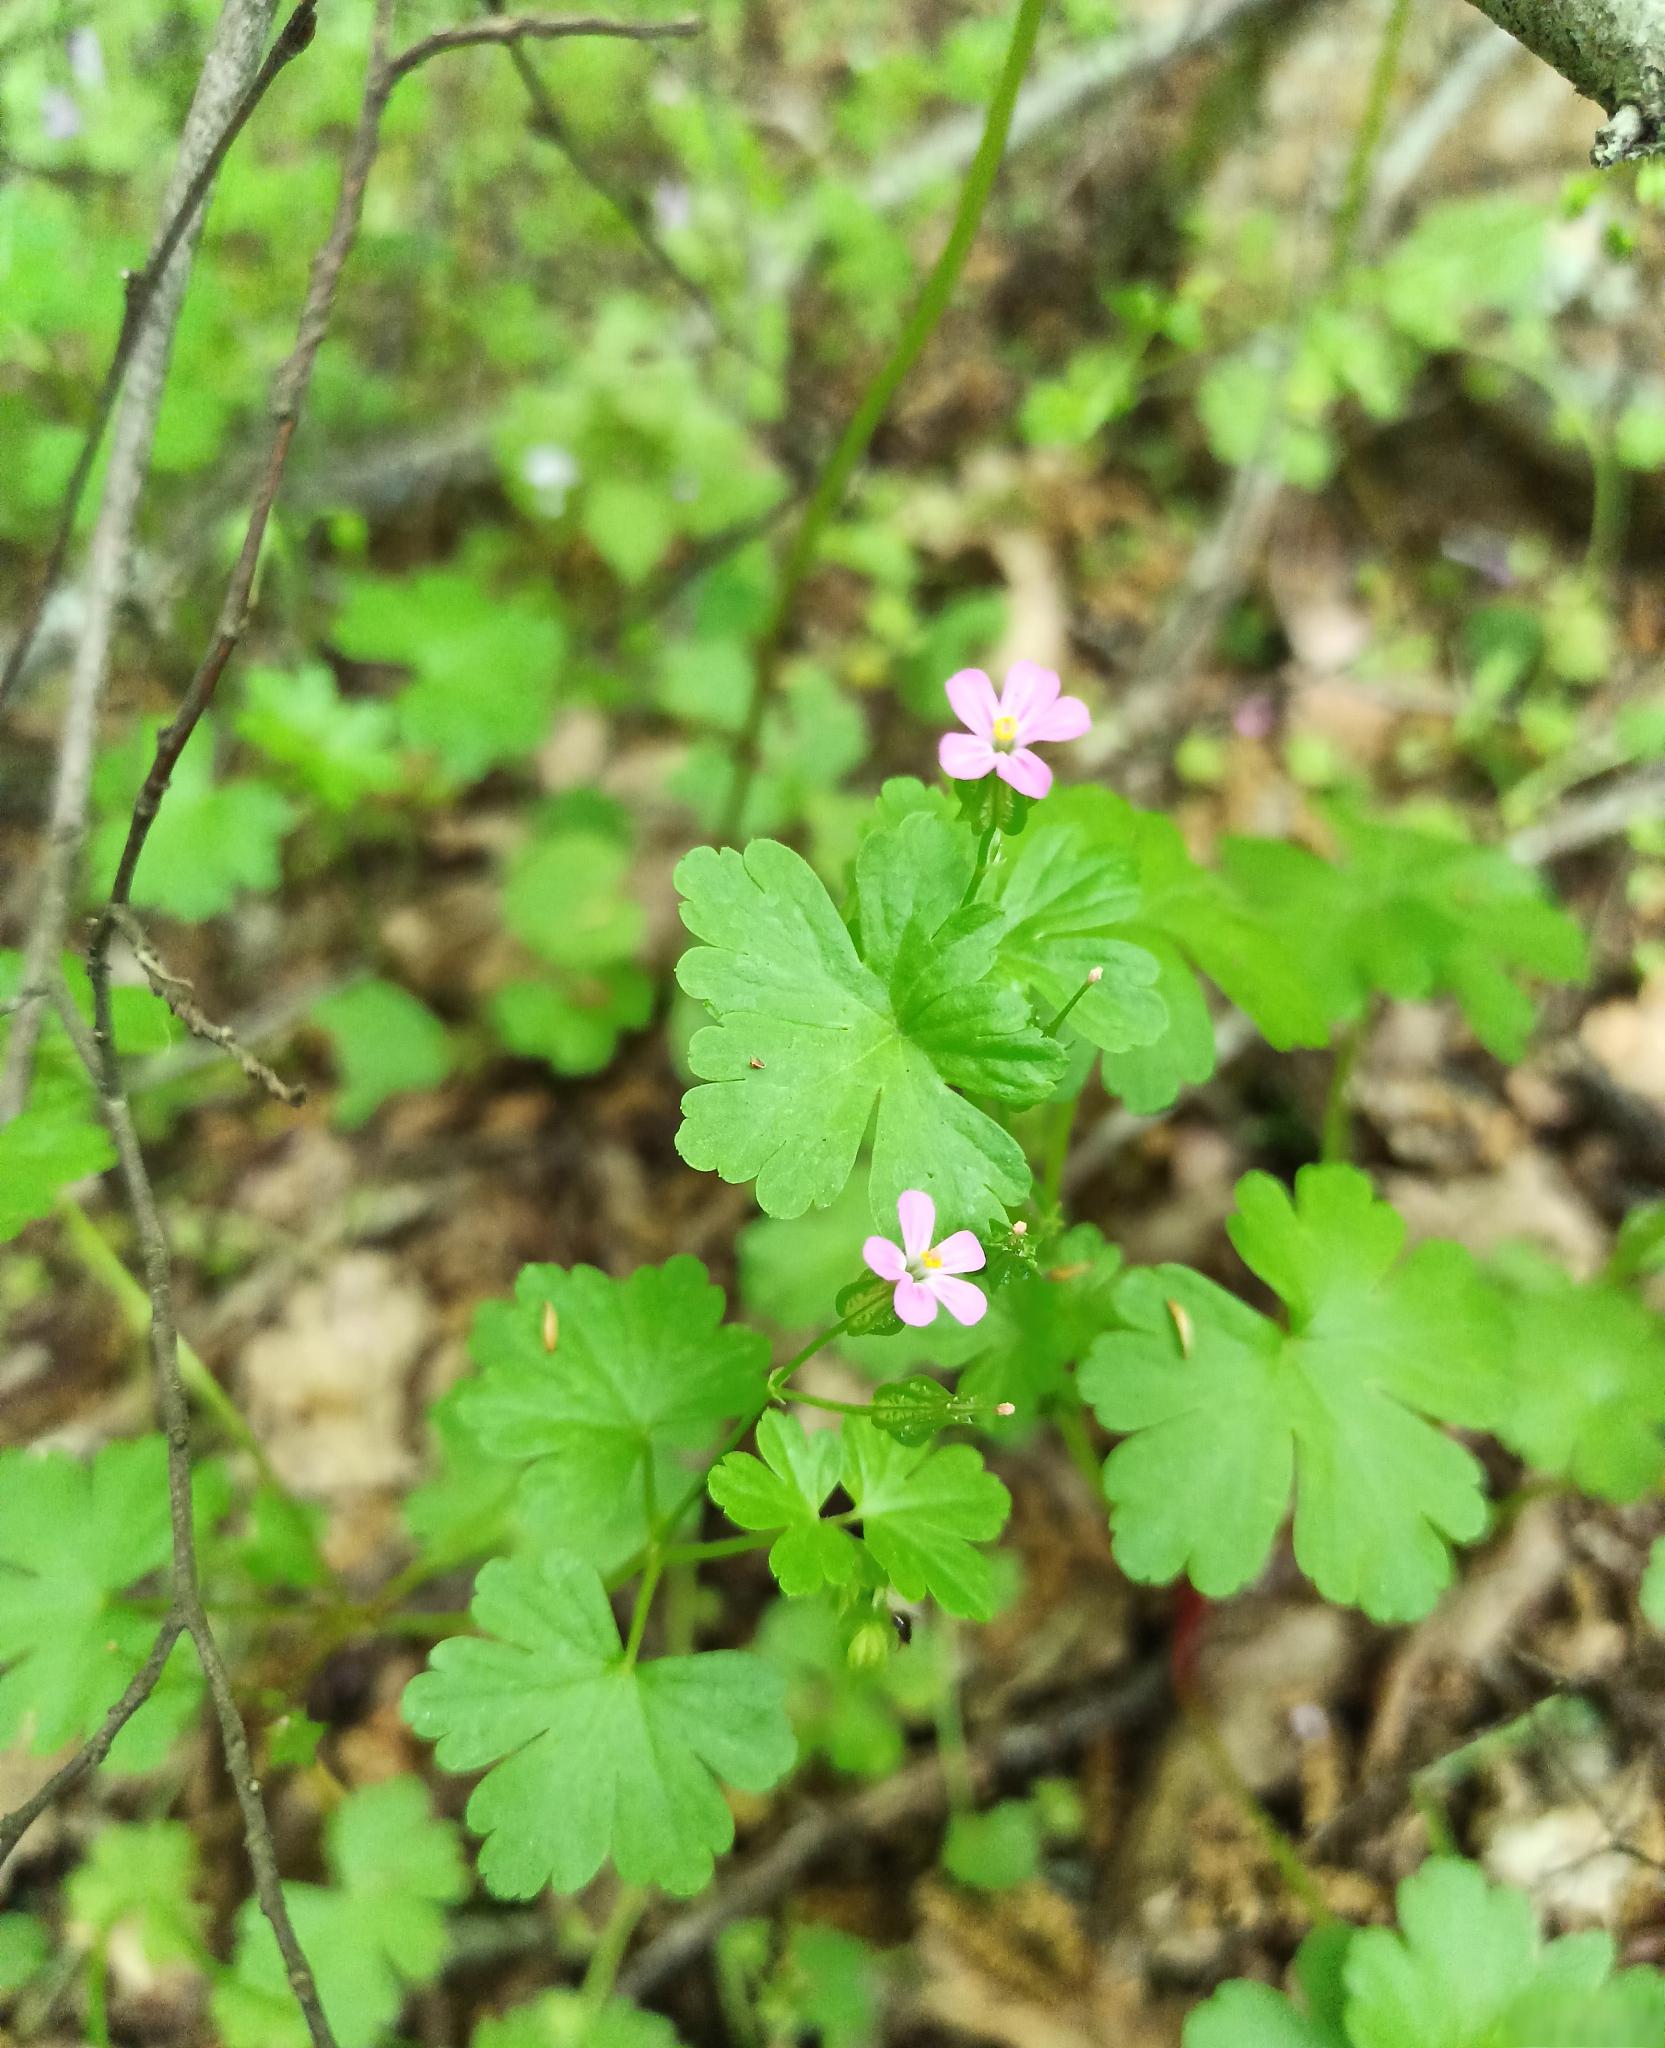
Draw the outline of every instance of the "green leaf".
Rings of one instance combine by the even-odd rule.
[[[679,1255],[659,1267],[641,1267],[621,1282],[588,1267],[529,1266],[518,1277],[514,1302],[488,1302],[478,1309],[470,1346],[481,1373],[458,1392],[458,1413],[488,1453],[531,1465],[522,1491],[530,1514],[546,1502],[557,1506],[568,1524],[608,1525],[623,1503],[641,1503],[647,1478],[659,1479],[655,1455],[703,1448],[726,1419],[762,1409],[769,1348],[761,1334],[722,1323],[724,1300],[698,1260]],[[555,1349],[549,1348],[552,1314]]]
[[[411,1989],[435,1981],[445,1961],[448,1945],[444,1909],[467,1895],[468,1881],[453,1823],[433,1819],[421,1781],[407,1775],[356,1790],[333,1811],[326,1827],[326,1859],[333,1882],[329,1887],[287,1883],[283,1890],[298,1939],[312,1967],[322,2006],[341,2048],[374,2048],[392,2029]],[[309,2037],[268,1925],[252,1897],[239,1911],[233,1969],[216,1985],[212,2009],[228,2048],[301,2048]]]
[[[328,811],[344,815],[368,799],[395,793],[406,780],[406,770],[397,748],[397,722],[392,707],[375,699],[343,699],[330,670],[321,663],[307,662],[290,671],[255,667],[244,678],[242,707],[237,718],[237,734],[289,774]]]
[[[961,1883],[981,1890],[1000,1891],[1013,1889],[1033,1880],[1039,1871],[1042,1842],[1040,1817],[1033,1800],[1009,1800],[981,1812],[962,1811],[952,1814],[942,1848],[942,1864],[947,1873]]]
[[[0,1998],[6,1998],[21,1989],[43,1970],[51,1955],[51,1937],[45,1924],[33,1915],[20,1912],[0,1913]]]
[[[72,1106],[55,1104],[26,1110],[0,1129],[0,1243],[10,1239],[30,1223],[50,1216],[63,1189],[86,1177],[104,1172],[115,1163],[115,1152],[104,1130]]]
[[[1665,1469],[1665,1329],[1632,1293],[1600,1283],[1581,1285],[1546,1267],[1537,1283],[1511,1298],[1513,1368],[1510,1398],[1495,1427],[1500,1438],[1538,1471],[1567,1479],[1583,1492],[1620,1503],[1636,1502],[1656,1488]]]
[[[228,911],[243,893],[273,894],[281,883],[280,845],[296,820],[292,804],[268,784],[249,779],[215,780],[212,735],[206,729],[196,734],[175,765],[166,799],[157,814],[134,875],[131,901],[140,909],[152,908],[182,920],[199,921]],[[94,778],[95,800],[103,817],[94,834],[90,866],[104,891],[109,887],[127,837],[133,804],[154,754],[155,722],[146,722],[127,746],[101,760]]]
[[[509,929],[544,960],[559,968],[596,969],[633,956],[642,943],[646,913],[625,891],[632,860],[630,847],[616,838],[583,829],[557,829],[526,841],[510,860],[504,891],[504,918]]]
[[[509,594],[493,588],[485,572],[446,568],[397,579],[355,578],[331,636],[344,652],[364,661],[397,662],[416,671],[394,707],[401,734],[408,745],[433,755],[448,776],[459,783],[474,780],[497,763],[529,754],[545,738],[553,711],[556,681],[565,653],[565,633],[545,594]]]
[[[465,1772],[491,1766],[469,1799],[468,1824],[486,1839],[478,1861],[487,1886],[500,1897],[530,1897],[549,1881],[563,1893],[578,1890],[610,1855],[622,1879],[688,1896],[710,1882],[713,1858],[732,1843],[733,1821],[717,1780],[761,1793],[790,1769],[795,1751],[777,1675],[753,1655],[728,1650],[629,1663],[599,1576],[579,1559],[557,1553],[538,1560],[492,1560],[479,1575],[472,1611],[486,1637],[443,1641],[405,1692],[405,1715],[419,1734],[436,1742],[441,1767]]]
[[[96,1836],[86,1860],[70,1875],[65,1889],[69,1914],[84,1940],[103,1945],[120,1929],[132,1933],[146,1961],[154,1968],[202,1959],[206,1909],[192,1896],[198,1880],[196,1843],[188,1827],[179,1822],[155,1821],[147,1823],[106,1825]]]
[[[936,1448],[903,1444],[858,1416],[847,1417],[842,1429],[844,1484],[860,1521],[863,1545],[904,1600],[934,1599],[949,1613],[972,1619],[987,1620],[995,1609],[995,1589],[989,1561],[973,1544],[993,1540],[1005,1525],[1011,1501],[1004,1485],[986,1470],[980,1454],[968,1444]]]
[[[1455,997],[1483,1046],[1505,1061],[1522,1057],[1536,1014],[1520,977],[1572,983],[1588,970],[1585,943],[1574,922],[1546,896],[1536,876],[1498,849],[1375,821],[1336,808],[1329,814],[1343,858],[1333,865],[1296,846],[1272,840],[1229,840],[1222,854],[1226,873],[1297,963],[1297,973],[1336,1021],[1360,1017],[1373,993],[1414,1001],[1445,992]]]
[[[1032,1427],[1044,1409],[1078,1409],[1081,1400],[1072,1370],[1085,1356],[1093,1339],[1118,1321],[1113,1304],[1121,1266],[1120,1254],[1092,1224],[1069,1229],[1046,1251],[1042,1266],[1021,1268],[1003,1283],[990,1288],[990,1310],[978,1328],[986,1343],[958,1380],[959,1397],[984,1407],[978,1423],[984,1430],[1021,1432]],[[1004,1402],[1016,1410],[1008,1425],[985,1412]]]
[[[1665,1631],[1665,1536],[1656,1540],[1651,1550],[1640,1588],[1640,1601],[1643,1613],[1655,1628]]]
[[[1302,2015],[1286,1997],[1268,1985],[1238,1980],[1222,1985],[1210,1999],[1187,2016],[1183,2031],[1183,2048],[1350,2048],[1345,2036]]]
[[[1223,877],[1193,860],[1174,821],[1160,814],[1143,812],[1102,789],[1073,789],[1049,799],[1049,816],[1070,827],[1091,857],[1132,875],[1136,902],[1119,936],[1158,963],[1151,996],[1163,1004],[1167,1027],[1152,1041],[1105,1049],[1104,1084],[1142,1114],[1169,1105],[1183,1086],[1203,1081],[1214,1071],[1214,1029],[1197,972],[1214,981],[1277,1049],[1328,1042],[1330,1016],[1303,980],[1295,955],[1274,926],[1239,897]],[[1108,1034],[1094,1031],[1096,989],[1070,1015],[1099,1044]]]
[[[1533,308],[1544,288],[1545,208],[1510,196],[1487,196],[1432,206],[1381,262],[1373,287],[1392,322],[1428,349],[1457,347],[1478,312],[1526,312]]]
[[[1104,1052],[1121,1052],[1158,1041],[1167,1026],[1167,1011],[1155,987],[1159,971],[1155,957],[1143,947],[1125,942],[1124,929],[1136,916],[1140,899],[1130,850],[1095,848],[1081,826],[1051,825],[1031,829],[1009,846],[992,872],[986,895],[1000,914],[999,955],[1002,968],[1034,995],[1038,1012],[1053,1015],[1075,996],[1094,969],[1103,975],[1070,1011],[1069,1027]]]
[[[474,2029],[469,2048],[678,2048],[679,2035],[668,2019],[613,1997],[596,2009],[578,1992],[555,1990],[497,2016],[486,2017]]]
[[[900,1441],[859,1415],[847,1418],[841,1432],[822,1430],[807,1434],[796,1420],[772,1411],[758,1425],[760,1459],[742,1451],[728,1454],[711,1472],[710,1495],[736,1525],[752,1531],[782,1530],[770,1553],[770,1567],[788,1596],[812,1595],[823,1587],[888,1581],[909,1601],[933,1595],[948,1612],[986,1620],[994,1609],[993,1584],[987,1561],[972,1545],[997,1536],[1009,1510],[1009,1496],[972,1447],[962,1445],[935,1450]],[[821,1507],[840,1480],[849,1494],[862,1529],[860,1545],[845,1528],[821,1519]]]
[[[654,984],[641,969],[624,965],[585,975],[512,983],[499,990],[491,1000],[491,1017],[507,1049],[522,1056],[543,1059],[560,1075],[586,1075],[600,1072],[611,1063],[622,1035],[646,1024],[653,1012]]]
[[[1379,1622],[1411,1620],[1428,1611],[1452,1576],[1448,1541],[1475,1541],[1487,1524],[1482,1468],[1436,1424],[1493,1427],[1508,1403],[1506,1330],[1500,1306],[1460,1247],[1428,1242],[1401,1259],[1405,1226],[1354,1168],[1319,1165],[1298,1175],[1295,1200],[1264,1174],[1244,1178],[1229,1231],[1242,1258],[1287,1304],[1284,1329],[1190,1270],[1169,1265],[1129,1275],[1117,1303],[1131,1329],[1099,1338],[1081,1375],[1082,1390],[1107,1428],[1128,1433],[1104,1466],[1117,1560],[1134,1579],[1162,1582],[1185,1570],[1198,1590],[1217,1599],[1238,1591],[1262,1570],[1293,1493],[1295,1559],[1329,1601],[1357,1605]]]
[[[315,1003],[311,1016],[333,1039],[343,1082],[334,1108],[339,1123],[351,1130],[363,1124],[392,1096],[436,1088],[452,1070],[452,1052],[445,1026],[420,1000],[398,985],[372,978]]]
[[[797,1420],[773,1409],[760,1420],[755,1434],[761,1458],[742,1452],[729,1453],[712,1469],[707,1482],[711,1498],[739,1528],[756,1531],[781,1530],[769,1552],[770,1569],[788,1597],[803,1597],[825,1586],[844,1586],[860,1576],[863,1561],[860,1546],[846,1530],[821,1518],[821,1508],[840,1480],[842,1443],[836,1428],[806,1432]]]
[[[1038,1030],[1020,996],[991,982],[998,919],[985,908],[950,909],[955,875],[970,876],[950,827],[922,814],[864,843],[858,877],[861,953],[811,868],[789,848],[756,841],[745,852],[698,848],[677,869],[685,922],[703,944],[682,955],[677,978],[719,1021],[693,1038],[689,1059],[704,1084],[685,1095],[677,1148],[689,1163],[733,1181],[755,1180],[760,1207],[786,1218],[831,1202],[845,1186],[876,1108],[870,1192],[875,1219],[894,1218],[896,1196],[911,1186],[932,1194],[945,1225],[977,1227],[1001,1216],[1027,1192],[1030,1171],[1016,1140],[956,1088],[1019,1104],[1044,1098],[1062,1072],[1063,1052]]]
[[[1537,2048],[1655,2048],[1665,2024],[1665,1979],[1648,1970],[1612,1975],[1614,1945],[1607,1934],[1574,1935],[1549,1944],[1541,1943],[1526,1896],[1489,1881],[1477,1866],[1436,1857],[1401,1884],[1398,1895],[1400,1930],[1362,1928],[1349,1945],[1345,1967],[1348,2036],[1360,2048]]]
[[[663,485],[657,487],[627,478],[604,477],[584,490],[579,517],[585,534],[611,568],[625,583],[639,584],[658,563],[677,530],[676,512]]]
[[[156,1637],[160,1621],[119,1597],[125,1589],[166,1568],[171,1554],[165,1446],[160,1435],[106,1445],[87,1466],[60,1452],[0,1451],[0,1666],[0,1746],[27,1736],[32,1751],[43,1755],[90,1734],[142,1664]],[[181,1645],[170,1660],[163,1687],[124,1729],[114,1756],[134,1764],[193,1707],[199,1694],[190,1655]],[[200,1499],[217,1491],[211,1469],[197,1478]]]
[[[465,1562],[508,1547],[515,1524],[514,1504],[522,1472],[516,1462],[489,1454],[459,1412],[466,1382],[453,1386],[428,1408],[428,1420],[437,1451],[435,1472],[406,1496],[403,1509],[406,1526],[425,1558],[436,1565]]]

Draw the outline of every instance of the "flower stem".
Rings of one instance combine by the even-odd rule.
[[[1042,1027],[1045,1035],[1055,1038],[1074,1009],[1092,988],[1103,980],[1103,969],[1095,966],[1087,975],[1081,984],[1047,1024]]]
[[[772,1530],[766,1532],[665,1547],[662,1556],[666,1567],[689,1565],[740,1554],[768,1547],[779,1532]]]
[[[1019,0],[1003,65],[989,101],[982,137],[971,163],[947,239],[889,353],[864,392],[817,483],[782,564],[776,600],[760,644],[751,693],[736,749],[735,772],[718,837],[731,842],[739,830],[757,771],[765,716],[780,666],[788,623],[798,594],[825,532],[899,387],[920,356],[946,310],[975,239],[999,169],[1019,91],[1037,36],[1046,0]]]
[[[987,872],[999,843],[1000,835],[998,824],[991,822],[981,836],[974,871],[961,902],[961,909],[965,908],[975,901],[983,878]]]
[[[582,2003],[592,2023],[611,1997],[629,1941],[650,1901],[650,1888],[643,1886],[631,1886],[621,1889],[599,1933],[587,1965],[580,1992]]]

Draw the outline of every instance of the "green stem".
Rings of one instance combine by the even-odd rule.
[[[1346,174],[1343,199],[1337,215],[1331,253],[1332,275],[1340,277],[1350,264],[1369,197],[1372,168],[1385,126],[1388,105],[1399,67],[1411,10],[1411,0],[1392,0],[1371,78],[1365,108],[1356,132]]]
[[[950,1812],[968,1812],[975,1804],[976,1792],[971,1770],[962,1709],[959,1634],[956,1625],[945,1617],[942,1626],[947,1674],[935,1715],[939,1759]]]
[[[1000,838],[999,826],[992,821],[981,835],[973,874],[962,898],[960,907],[964,909],[975,901],[981,882],[989,867]]]
[[[1182,1709],[1207,1758],[1244,1815],[1291,1894],[1303,1904],[1315,1925],[1329,1925],[1335,1918],[1313,1873],[1239,1770],[1211,1717],[1200,1707],[1182,1704]]]
[[[633,1669],[638,1658],[648,1617],[661,1574],[664,1560],[657,1548],[652,1548],[647,1555],[636,1594],[628,1636],[624,1651],[624,1669]]]
[[[1104,1483],[1100,1458],[1094,1448],[1081,1409],[1073,1407],[1062,1407],[1053,1412],[1052,1419],[1061,1440],[1094,1499],[1101,1498]]]
[[[1043,1028],[1046,1035],[1055,1038],[1075,1008],[1092,988],[1102,980],[1102,969],[1094,968],[1084,979],[1082,983],[1048,1023]]]
[[[1321,1157],[1324,1163],[1345,1163],[1351,1158],[1353,1130],[1350,1095],[1360,1053],[1368,1031],[1369,1016],[1367,1012],[1346,1029],[1335,1054],[1323,1114],[1321,1136]]]
[[[89,1953],[87,1960],[85,2021],[87,2038],[92,2048],[111,2048],[107,2007],[108,1954],[105,1943],[100,1939]]]
[[[1589,436],[1587,450],[1592,469],[1593,498],[1590,535],[1585,560],[1585,579],[1604,590],[1617,574],[1622,563],[1630,510],[1630,475],[1618,455],[1611,421],[1606,428]]]
[[[587,1966],[580,1993],[583,2004],[592,2022],[611,1997],[629,1941],[649,1903],[651,1894],[647,1887],[632,1886],[621,1890],[598,1936]]]
[[[946,310],[978,230],[999,169],[1021,83],[1034,47],[1046,0],[1019,0],[1005,59],[990,98],[982,136],[968,171],[948,237],[887,357],[867,387],[817,483],[783,561],[775,604],[760,644],[751,697],[737,747],[734,778],[719,838],[730,842],[738,832],[757,769],[764,720],[778,671],[787,626],[795,601],[825,532],[899,387],[920,356]]]
[[[662,1554],[665,1567],[693,1564],[740,1554],[770,1546],[779,1532],[772,1530],[767,1532],[665,1547]]]
[[[1063,1181],[1071,1138],[1083,1091],[1077,1093],[1051,1106],[1045,1137],[1041,1201],[1043,1210],[1057,1210],[1061,1205]]]

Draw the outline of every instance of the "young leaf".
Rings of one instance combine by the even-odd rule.
[[[156,1821],[148,1823],[106,1825],[96,1836],[86,1860],[70,1875],[65,1889],[69,1915],[83,1938],[103,1945],[121,1927],[133,1932],[146,1961],[154,1968],[202,1958],[206,1909],[192,1896],[198,1877],[195,1839],[184,1823]]]
[[[410,1989],[434,1981],[444,1964],[448,1943],[444,1909],[467,1895],[468,1880],[453,1823],[432,1818],[426,1791],[417,1778],[400,1777],[355,1791],[332,1813],[326,1829],[326,1858],[333,1882],[328,1888],[296,1883],[283,1886],[295,1931],[314,1972],[322,2006],[341,2048],[373,2048],[393,2028]],[[216,1986],[212,2008],[228,2048],[303,2048],[309,2037],[268,1924],[253,1897],[239,1910],[234,1968]]]
[[[1547,1268],[1533,1285],[1511,1298],[1513,1377],[1510,1399],[1495,1428],[1499,1437],[1538,1471],[1566,1478],[1584,1492],[1623,1504],[1639,1500],[1657,1487],[1665,1467],[1665,1329],[1637,1297],[1621,1288],[1600,1283],[1581,1285]]]
[[[292,776],[326,811],[344,815],[370,798],[392,794],[406,781],[406,770],[397,750],[395,712],[382,701],[343,698],[328,667],[309,661],[289,670],[254,668],[246,674],[237,734]]]
[[[1351,2048],[1346,2035],[1300,2012],[1285,1996],[1266,1984],[1237,1980],[1222,1985],[1205,2004],[1193,2010],[1184,2024],[1182,2048]]]
[[[468,1824],[486,1838],[478,1862],[488,1888],[501,1897],[532,1897],[547,1881],[563,1892],[576,1891],[612,1856],[622,1879],[688,1895],[710,1882],[713,1858],[733,1841],[733,1819],[717,1785],[720,1778],[748,1791],[765,1791],[789,1770],[795,1753],[778,1676],[752,1654],[725,1650],[632,1663],[623,1654],[617,1626],[598,1574],[579,1559],[558,1553],[535,1560],[492,1560],[479,1575],[472,1611],[486,1638],[453,1638],[438,1645],[403,1697],[406,1717],[450,1771],[489,1768],[468,1802]]]
[[[469,2048],[678,2048],[679,2038],[669,2019],[613,1997],[597,2008],[577,1991],[555,1990],[497,2016],[485,2017],[473,2031]]]
[[[1032,1880],[1039,1870],[1042,1843],[1039,1814],[1033,1800],[1007,1800],[981,1812],[963,1811],[952,1814],[942,1848],[942,1864],[947,1873],[961,1883],[977,1889],[993,1891],[1011,1890]]]
[[[780,1600],[769,1607],[758,1633],[757,1650],[785,1680],[789,1717],[803,1754],[824,1754],[836,1770],[876,1779],[895,1769],[905,1753],[905,1724],[928,1721],[945,1695],[946,1671],[941,1635],[916,1624],[911,1645],[877,1661],[853,1660],[849,1652],[849,1627],[829,1598]]]
[[[1131,1328],[1099,1338],[1080,1377],[1083,1392],[1106,1427],[1129,1435],[1108,1457],[1104,1476],[1118,1561],[1133,1578],[1162,1582],[1185,1570],[1201,1593],[1225,1598],[1261,1571],[1294,1489],[1295,1559],[1328,1600],[1356,1605],[1381,1622],[1412,1619],[1428,1611],[1452,1575],[1447,1541],[1474,1541],[1486,1526],[1483,1474],[1475,1459],[1435,1425],[1493,1426],[1507,1402],[1505,1327],[1500,1306],[1460,1247],[1429,1242],[1401,1260],[1405,1226],[1350,1166],[1303,1168],[1294,1199],[1264,1174],[1242,1180],[1230,1236],[1245,1261],[1286,1303],[1288,1327],[1280,1327],[1197,1274],[1171,1265],[1129,1275],[1116,1304]]]
[[[978,1327],[986,1345],[958,1379],[958,1396],[984,1408],[979,1427],[997,1433],[1030,1428],[1045,1408],[1078,1408],[1081,1396],[1071,1369],[1085,1356],[1093,1338],[1117,1322],[1114,1303],[1121,1256],[1094,1225],[1084,1224],[1065,1232],[1045,1253],[1039,1269],[1024,1268],[991,1290],[989,1313]],[[1006,1402],[1016,1411],[1007,1424],[987,1412]]]
[[[1535,874],[1498,849],[1368,819],[1336,806],[1328,815],[1342,854],[1336,865],[1282,840],[1229,840],[1222,859],[1226,874],[1298,964],[1298,974],[1336,1021],[1357,1018],[1375,991],[1403,1000],[1423,1000],[1439,992],[1455,997],[1480,1042],[1499,1059],[1519,1060],[1535,1020],[1535,1007],[1520,977],[1572,983],[1587,971],[1587,950],[1577,926],[1545,893]]]
[[[715,1466],[707,1479],[710,1496],[738,1527],[748,1530],[781,1530],[769,1552],[770,1569],[788,1597],[801,1597],[817,1592],[823,1585],[843,1586],[861,1574],[862,1557],[859,1545],[845,1529],[821,1519],[821,1508],[841,1478],[840,1432],[826,1428],[807,1434],[797,1420],[773,1409],[760,1420],[756,1434],[760,1458],[743,1452],[730,1453]]]
[[[56,1450],[39,1455],[22,1450],[0,1451],[0,1665],[0,1745],[18,1740],[26,1729],[33,1751],[42,1755],[89,1734],[143,1663],[157,1632],[158,1619],[118,1597],[124,1589],[166,1567],[170,1552],[165,1446],[160,1436],[106,1445],[89,1467]],[[120,1740],[130,1758],[144,1748],[147,1728],[154,1734],[196,1700],[189,1653],[177,1650],[168,1668],[168,1688],[176,1697],[157,1696],[129,1723]]]
[[[1004,1485],[985,1469],[981,1455],[968,1444],[937,1448],[905,1445],[861,1417],[847,1417],[842,1431],[844,1484],[860,1521],[863,1544],[899,1594],[912,1602],[932,1596],[950,1614],[986,1621],[994,1610],[994,1582],[988,1559],[972,1545],[993,1540],[1005,1525],[1011,1501]]]
[[[601,1072],[611,1062],[622,1034],[646,1024],[653,1010],[654,986],[649,976],[634,966],[622,964],[577,975],[513,982],[498,990],[490,1002],[493,1021],[507,1049],[524,1057],[543,1058],[559,1074],[584,1075]]]
[[[54,1102],[26,1110],[0,1129],[0,1244],[17,1235],[26,1225],[50,1215],[62,1190],[77,1181],[110,1168],[116,1157],[105,1131],[68,1102]]]
[[[690,1062],[703,1083],[685,1096],[677,1148],[688,1162],[732,1181],[755,1180],[760,1207],[786,1218],[832,1202],[847,1182],[877,1105],[870,1192],[875,1219],[891,1214],[904,1188],[923,1188],[957,1225],[979,1226],[1003,1215],[1028,1190],[1029,1168],[1015,1139],[956,1089],[1021,1104],[1044,1098],[1062,1071],[1062,1050],[1038,1030],[1022,997],[988,979],[995,963],[998,916],[984,908],[948,909],[970,878],[950,835],[921,830],[939,821],[919,817],[873,852],[864,845],[858,887],[861,953],[812,869],[791,849],[766,840],[735,851],[698,848],[677,869],[685,923],[703,943],[682,955],[678,980],[718,1021],[692,1039]]]
[[[1546,1944],[1540,1940],[1526,1896],[1490,1882],[1476,1865],[1438,1857],[1426,1863],[1398,1889],[1400,1931],[1367,1927],[1352,1937],[1344,1969],[1347,2033],[1356,2048],[1515,2048],[1540,2048],[1551,2042],[1586,2048],[1655,2048],[1665,2029],[1665,1977],[1642,1969],[1613,1975],[1614,1945],[1607,1933],[1577,1934]]]
[[[566,1521],[606,1524],[624,1501],[642,1501],[646,1479],[658,1480],[655,1455],[702,1447],[725,1419],[762,1408],[769,1347],[761,1334],[722,1323],[724,1300],[698,1260],[679,1255],[661,1266],[640,1268],[619,1282],[590,1267],[527,1266],[517,1280],[515,1301],[486,1303],[478,1310],[470,1346],[481,1373],[458,1393],[458,1413],[486,1450],[502,1458],[533,1462],[522,1493],[534,1513],[540,1497],[557,1501]]]
[[[51,1937],[45,1924],[33,1915],[20,1912],[0,1912],[0,1999],[6,1998],[26,1985],[44,1968],[51,1955]]]
[[[391,1096],[438,1087],[452,1068],[452,1053],[444,1024],[416,997],[392,982],[373,978],[318,1001],[311,1016],[334,1040],[343,1083],[336,1102],[336,1117],[348,1130],[362,1125]]]

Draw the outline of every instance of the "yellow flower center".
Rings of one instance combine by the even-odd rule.
[[[1002,746],[1011,746],[1017,739],[1017,720],[1010,716],[1000,716],[993,722],[992,736],[995,743]]]
[[[921,1259],[921,1266],[927,1270],[940,1270],[942,1266],[942,1259],[936,1251],[932,1250],[924,1253]]]

